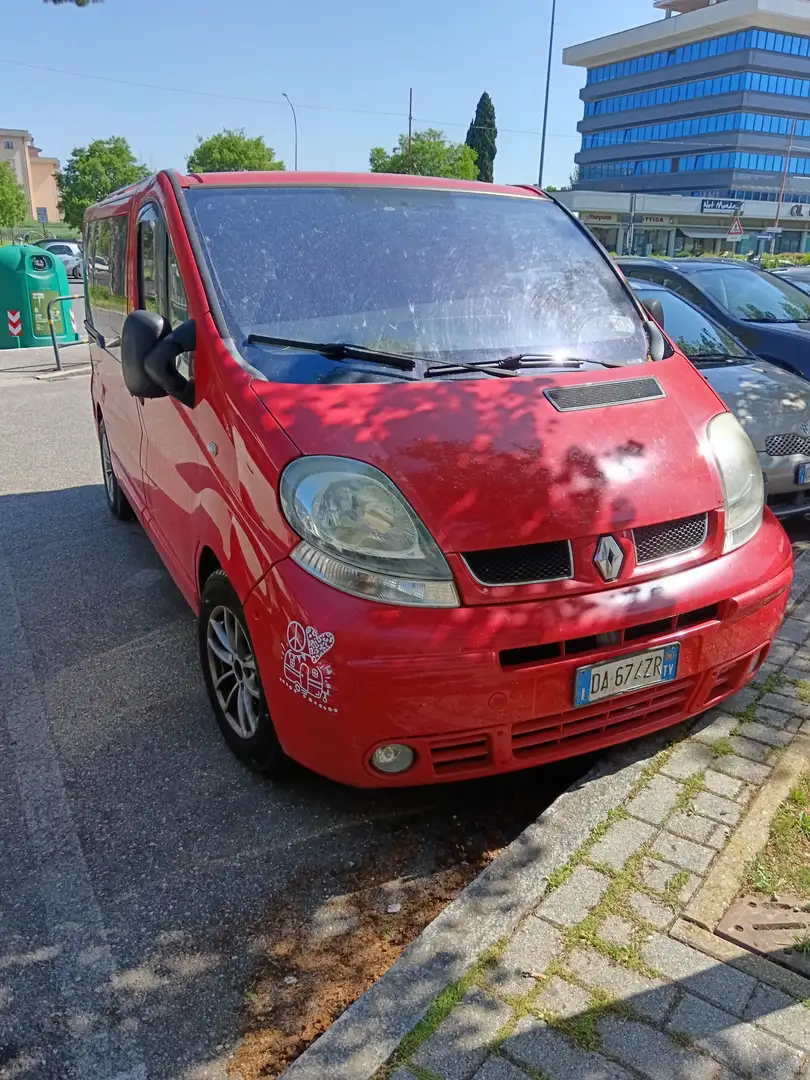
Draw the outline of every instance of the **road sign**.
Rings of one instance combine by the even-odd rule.
[[[743,226],[739,218],[735,216],[732,222],[727,235],[729,239],[737,239],[743,236],[744,232]]]
[[[20,337],[22,332],[21,321],[21,314],[19,310],[7,310],[8,330],[9,335],[16,337]]]
[[[43,207],[36,207],[36,218],[37,222],[43,224],[48,222],[48,213],[47,208]]]

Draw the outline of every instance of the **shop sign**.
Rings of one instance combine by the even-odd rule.
[[[611,213],[588,212],[581,214],[581,221],[586,224],[607,225],[617,223],[617,214]]]
[[[721,199],[703,199],[701,203],[701,214],[713,214],[739,216],[743,213],[744,205],[742,201]]]
[[[668,226],[671,224],[671,220],[669,216],[659,215],[644,215],[644,225],[649,226]]]
[[[793,218],[800,218],[804,217],[805,204],[793,204],[790,208],[789,215]]]

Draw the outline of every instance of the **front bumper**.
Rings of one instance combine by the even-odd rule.
[[[743,686],[763,660],[783,618],[792,576],[791,547],[780,525],[768,512],[756,537],[732,554],[641,584],[570,597],[445,610],[391,607],[347,596],[318,581],[289,560],[281,561],[251,594],[245,607],[269,707],[283,748],[293,759],[339,782],[370,787],[427,784],[511,771],[593,751],[679,722],[706,709]],[[675,640],[681,645],[677,680],[576,710],[572,708],[574,671],[582,665],[617,658]],[[417,752],[414,765],[403,774],[384,776],[372,770],[368,759],[376,747],[392,742],[405,742]]]
[[[798,466],[808,461],[805,457],[798,455],[786,457],[772,457],[761,450],[758,455],[765,483],[765,492],[767,505],[776,516],[781,518],[810,513],[810,484],[801,485],[797,484]]]

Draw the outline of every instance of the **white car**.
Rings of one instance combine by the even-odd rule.
[[[82,280],[83,274],[83,251],[81,245],[74,241],[52,239],[38,241],[36,245],[41,247],[60,259],[64,266],[68,277],[77,280]]]

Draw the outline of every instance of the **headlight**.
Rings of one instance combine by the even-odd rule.
[[[279,500],[288,523],[303,539],[291,556],[301,567],[344,592],[385,603],[414,606],[456,607],[459,603],[450,568],[432,537],[392,482],[380,470],[351,458],[317,456],[295,459],[282,473]]]
[[[725,532],[724,553],[734,550],[752,538],[762,522],[764,498],[764,485],[760,465],[752,443],[735,417],[730,413],[724,413],[714,418],[708,425],[707,432],[723,485],[725,504]]]

